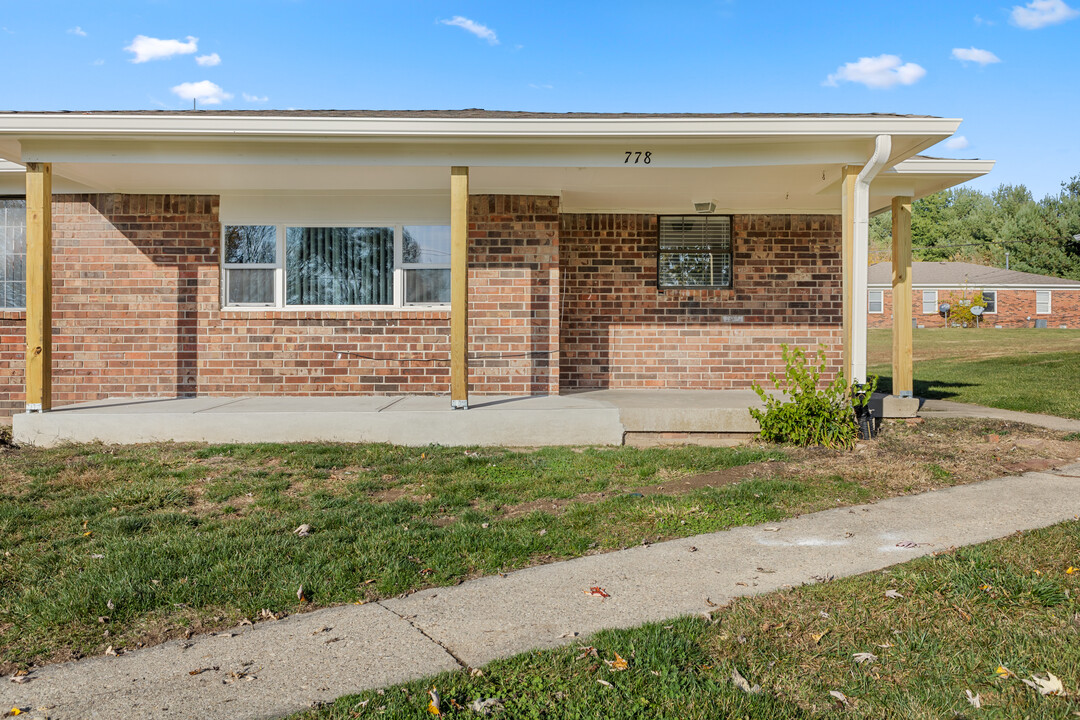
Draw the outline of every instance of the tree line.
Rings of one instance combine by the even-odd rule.
[[[1036,200],[1024,185],[1002,185],[990,193],[962,187],[950,189],[916,200],[912,207],[912,245],[914,259],[926,261],[962,261],[1005,268],[1039,274],[1080,280],[1080,174],[1061,184],[1060,193]],[[870,226],[871,262],[890,260],[891,212],[884,212],[872,218]]]

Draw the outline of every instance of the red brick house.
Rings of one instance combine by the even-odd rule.
[[[1080,324],[1080,281],[960,262],[913,262],[911,271],[912,283],[911,316],[918,327],[944,327],[947,321],[939,306],[958,299],[967,300],[979,292],[986,305],[979,324],[983,327],[1017,328],[1022,327],[1079,328]],[[870,266],[868,277],[868,325],[874,328],[891,327],[893,322],[892,263],[882,262]]]
[[[0,113],[0,229],[0,411],[6,414],[107,397],[214,395],[336,395],[446,393],[462,408],[471,394],[555,394],[594,388],[743,388],[781,368],[780,345],[826,346],[831,367],[857,379],[865,373],[866,225],[869,213],[988,173],[993,162],[926,159],[917,154],[952,135],[960,120],[898,115],[616,115],[483,112],[293,112]]]

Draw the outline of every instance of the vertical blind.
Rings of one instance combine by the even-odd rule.
[[[25,308],[26,242],[26,207],[25,200],[12,198],[0,198],[0,308]]]
[[[286,231],[286,305],[393,305],[394,228],[317,228],[290,227]]]

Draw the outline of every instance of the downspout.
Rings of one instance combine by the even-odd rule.
[[[852,289],[852,314],[851,361],[850,376],[853,383],[862,384],[866,382],[868,295],[869,192],[871,183],[887,163],[891,154],[891,135],[877,135],[874,152],[857,177],[855,182],[853,207],[854,219],[853,226]]]

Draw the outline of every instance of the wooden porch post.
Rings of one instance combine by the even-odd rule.
[[[855,224],[854,209],[855,183],[862,166],[844,166],[841,173],[842,181],[842,303],[843,350],[843,371],[849,384],[852,382],[852,366],[853,356],[852,352],[853,308],[853,267]]]
[[[25,400],[27,412],[43,412],[51,409],[52,394],[51,390],[52,322],[51,308],[52,294],[51,249],[52,245],[51,190],[51,163],[28,163],[26,167],[26,232],[27,272],[26,295],[26,341]]]
[[[912,260],[911,237],[911,210],[912,198],[908,196],[897,196],[892,199],[892,294],[893,316],[892,374],[892,394],[902,397],[913,397],[912,298],[912,287],[911,268]]]
[[[450,324],[450,361],[451,407],[455,409],[468,409],[468,343],[467,339],[468,319],[468,250],[467,233],[468,229],[469,167],[453,166],[451,170],[451,199],[450,225],[451,235],[451,301]]]

